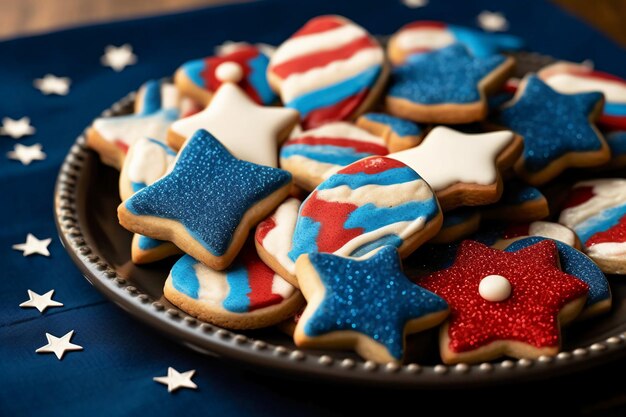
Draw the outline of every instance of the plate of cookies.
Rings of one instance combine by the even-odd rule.
[[[87,279],[108,298],[139,319],[195,350],[248,363],[266,371],[351,382],[424,387],[501,383],[577,371],[623,356],[626,344],[626,289],[620,277],[626,266],[626,81],[583,64],[567,62],[525,51],[523,39],[430,21],[411,22],[389,36],[375,36],[345,17],[330,15],[313,18],[278,46],[231,41],[217,48],[214,55],[183,63],[170,79],[150,80],[98,116],[70,150],[57,180],[55,198],[56,222],[65,248]]]

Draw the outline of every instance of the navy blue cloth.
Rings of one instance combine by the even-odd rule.
[[[549,2],[450,1],[434,0],[425,8],[409,9],[398,1],[382,0],[339,1],[335,0],[296,1],[278,0],[199,10],[187,13],[78,28],[0,43],[0,118],[29,116],[38,132],[17,142],[7,137],[0,137],[0,377],[0,415],[156,415],[187,413],[191,415],[287,415],[354,411],[364,405],[371,411],[405,399],[417,407],[415,394],[387,392],[377,388],[366,394],[362,388],[335,388],[305,381],[289,382],[257,374],[226,361],[200,355],[165,338],[135,320],[100,295],[83,278],[65,252],[56,236],[52,213],[53,187],[59,166],[76,137],[106,107],[148,79],[170,75],[182,61],[212,54],[213,47],[228,39],[278,44],[310,18],[327,12],[345,15],[377,34],[389,34],[403,24],[416,19],[440,20],[475,27],[477,14],[484,10],[501,10],[510,21],[510,33],[524,37],[529,49],[575,61],[591,58],[599,69],[626,77],[626,54],[617,44]],[[151,378],[165,375],[169,365],[181,371],[197,368],[198,391],[184,390],[171,395]],[[83,352],[71,352],[60,362],[52,355],[35,354],[35,349],[45,344],[45,331],[60,337],[72,329],[76,331],[73,341],[85,347]],[[105,45],[117,45],[132,43],[139,62],[118,73],[99,64]],[[72,78],[71,92],[66,96],[45,96],[33,87],[33,80],[49,73]],[[24,166],[3,156],[17,143],[42,143],[47,159]],[[19,308],[28,288],[40,293],[55,289],[55,298],[65,304],[41,314],[36,310]],[[40,238],[54,237],[48,258],[37,256],[24,257],[10,246],[24,241],[29,231]],[[581,394],[569,396],[579,403],[607,393],[598,389],[598,378],[582,382],[562,381],[570,389],[583,387]],[[463,402],[448,401],[447,405],[463,406]],[[623,362],[612,368],[623,373]],[[585,383],[597,388],[585,389]]]

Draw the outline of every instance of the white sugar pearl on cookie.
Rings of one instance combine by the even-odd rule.
[[[511,285],[508,279],[500,275],[488,275],[481,280],[479,286],[479,295],[487,301],[496,302],[504,301],[510,297],[512,289]]]
[[[222,82],[227,82],[238,83],[243,77],[243,71],[242,67],[238,64],[234,62],[222,62],[216,69],[215,75],[218,80]]]

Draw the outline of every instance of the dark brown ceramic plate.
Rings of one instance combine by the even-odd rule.
[[[474,365],[444,366],[439,360],[436,330],[418,335],[409,344],[415,348],[409,353],[409,363],[405,365],[377,365],[345,352],[314,352],[297,350],[288,336],[275,329],[251,332],[232,332],[197,320],[171,305],[163,296],[163,285],[173,261],[138,267],[129,260],[131,235],[117,223],[116,209],[119,203],[118,173],[100,162],[96,154],[85,147],[85,140],[81,135],[69,152],[59,174],[55,194],[56,222],[62,243],[87,280],[107,297],[133,316],[192,349],[205,353],[248,363],[266,371],[346,382],[414,387],[449,387],[469,384],[492,384],[550,377],[564,373],[579,372],[601,363],[624,356],[626,350],[626,283],[617,277],[611,279],[614,303],[610,313],[594,319],[575,324],[565,330],[563,351],[556,357],[542,357],[536,360],[505,360]],[[134,98],[133,93],[106,110],[107,115],[130,113]],[[522,57],[519,69],[523,73],[546,62],[549,58],[527,55]],[[406,267],[412,267],[410,257]]]

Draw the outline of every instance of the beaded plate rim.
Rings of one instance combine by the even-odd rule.
[[[96,289],[131,315],[171,338],[197,351],[255,365],[261,370],[282,372],[293,375],[355,383],[428,388],[461,386],[468,383],[485,385],[539,378],[580,371],[625,355],[626,349],[626,332],[618,333],[592,344],[561,352],[554,357],[542,356],[536,359],[505,359],[498,362],[485,362],[471,365],[462,363],[454,365],[437,364],[433,366],[414,363],[399,365],[394,363],[382,364],[342,357],[342,351],[333,351],[320,355],[266,342],[198,320],[175,308],[168,308],[128,282],[106,260],[97,255],[97,250],[88,244],[82,230],[84,226],[79,215],[80,194],[77,186],[85,164],[101,162],[95,153],[87,148],[84,134],[81,134],[70,149],[62,165],[57,178],[54,195],[55,224],[62,244],[83,275]],[[103,112],[102,117],[118,114],[134,102],[136,94],[132,92]]]

